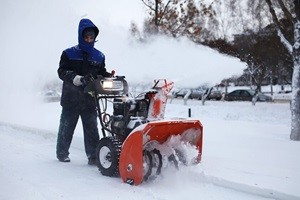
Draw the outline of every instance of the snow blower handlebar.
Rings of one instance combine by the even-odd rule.
[[[94,97],[99,119],[101,126],[103,137],[107,137],[106,136],[105,130],[112,134],[110,135],[115,135],[116,133],[109,128],[108,129],[107,123],[103,122],[106,121],[101,117],[105,117],[109,116],[106,112],[106,107],[105,109],[104,107],[102,112],[101,107],[99,101],[100,99],[104,99],[104,101],[105,106],[107,103],[107,99],[112,98],[122,97],[127,95],[128,93],[128,85],[126,79],[125,81],[125,76],[105,77],[99,75],[96,79],[90,79],[90,81],[84,89],[84,92],[90,94]]]
[[[97,97],[102,98],[114,98],[120,96],[127,95],[128,93],[128,85],[126,79],[125,81],[125,76],[118,76],[109,78],[98,75],[96,79],[93,80],[85,87],[84,92],[87,93],[94,93]]]

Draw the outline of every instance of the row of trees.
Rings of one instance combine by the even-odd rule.
[[[176,38],[179,37],[185,36],[196,42],[204,41],[208,37],[212,34],[208,28],[207,29],[205,25],[208,19],[212,17],[214,13],[211,7],[201,2],[200,2],[198,6],[196,5],[194,0],[187,0],[183,1],[175,0],[141,0],[145,5],[148,9],[148,16],[145,20],[143,30],[139,31],[136,24],[132,23],[131,28],[132,35],[136,37],[139,41],[145,41],[153,35],[160,34],[168,35]]]
[[[279,85],[291,84],[293,67],[292,56],[289,52],[281,42],[276,30],[274,24],[268,26],[256,33],[252,31],[252,32],[236,35],[234,39],[234,43],[232,48],[234,48],[234,56],[238,57],[241,61],[246,62],[248,67],[244,71],[244,72],[241,76],[237,78],[239,85],[255,85],[259,91],[262,85],[271,85],[281,84]],[[287,27],[289,37],[293,32],[290,23]],[[286,20],[282,20],[282,23],[286,22]]]
[[[156,34],[161,34],[168,35],[175,38],[185,36],[197,43],[209,46],[223,53],[240,58],[248,66],[241,77],[229,77],[223,80],[223,83],[231,81],[233,79],[241,85],[256,85],[259,91],[262,84],[291,84],[292,72],[292,61],[291,56],[278,37],[276,27],[271,22],[271,15],[267,12],[266,1],[223,1],[217,0],[207,6],[203,1],[185,0],[186,1],[141,0],[149,8],[148,17],[145,21],[142,32],[137,28],[136,24],[132,23],[131,30],[133,35],[137,40],[145,42],[150,37]],[[286,20],[281,20],[289,37],[293,37],[293,25]],[[239,32],[240,34],[230,35],[232,31]]]
[[[230,0],[226,1],[216,0],[210,4],[206,4],[206,0],[141,0],[148,9],[148,14],[141,32],[136,25],[132,22],[131,31],[133,36],[138,40],[144,42],[153,35],[160,34],[168,35],[175,38],[184,36],[189,38],[196,43],[207,45],[218,50],[222,53],[237,57],[247,63],[247,67],[240,79],[255,85],[259,88],[264,81],[285,83],[292,83],[292,113],[291,140],[300,140],[300,61],[299,57],[300,45],[300,0],[263,0],[246,0],[242,1]]]

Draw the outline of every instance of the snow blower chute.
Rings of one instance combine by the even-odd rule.
[[[173,163],[177,168],[180,163],[187,164],[187,162],[195,164],[200,162],[202,150],[203,127],[199,120],[174,119],[168,120],[164,120],[164,113],[167,101],[167,95],[173,87],[173,82],[169,82],[165,80],[155,80],[153,88],[147,92],[141,94],[134,98],[128,97],[128,86],[125,77],[119,76],[111,78],[105,78],[99,75],[96,79],[92,79],[90,83],[85,87],[85,92],[90,93],[95,99],[97,107],[98,117],[101,125],[102,135],[97,148],[97,164],[100,172],[106,176],[120,176],[124,182],[134,185],[137,185],[150,178],[160,174],[165,161]],[[196,153],[189,162],[187,159],[187,149],[183,146],[190,146]],[[113,103],[113,110],[111,115],[107,111],[107,102]]]

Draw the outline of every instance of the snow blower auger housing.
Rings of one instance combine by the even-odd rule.
[[[99,75],[96,79],[92,79],[85,89],[85,93],[90,93],[95,99],[97,107],[98,116],[100,123],[102,132],[102,136],[97,147],[97,164],[100,172],[106,176],[120,176],[124,182],[134,185],[137,185],[161,173],[162,167],[165,166],[165,161],[172,163],[177,167],[181,164],[196,164],[200,162],[202,153],[203,127],[199,120],[174,119],[168,120],[164,120],[164,113],[167,101],[167,95],[173,87],[173,82],[169,82],[163,79],[155,80],[153,88],[147,92],[141,94],[134,98],[128,97],[128,85],[124,76],[118,76],[111,78],[105,78]],[[111,115],[107,111],[107,102],[113,103],[113,110]],[[187,145],[195,152],[193,156],[188,156],[190,149],[186,149]],[[190,162],[186,158],[191,157]]]

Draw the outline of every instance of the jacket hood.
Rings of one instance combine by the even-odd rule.
[[[80,49],[88,53],[92,53],[92,49],[93,51],[95,41],[91,43],[88,43],[84,41],[83,35],[83,31],[88,28],[93,28],[95,32],[95,40],[99,33],[99,29],[95,26],[91,20],[87,19],[81,19],[79,23],[78,32],[78,41]]]

